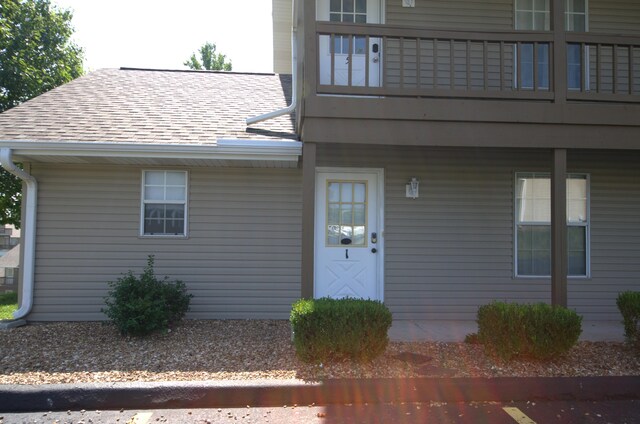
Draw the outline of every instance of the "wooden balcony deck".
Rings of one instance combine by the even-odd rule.
[[[512,31],[473,32],[428,30],[385,25],[315,22],[316,78],[315,90],[317,94],[361,96],[499,99],[555,101],[590,101],[640,103],[640,38],[634,37],[584,33],[566,33],[560,47],[553,32]],[[561,66],[556,66],[555,61],[562,61]]]

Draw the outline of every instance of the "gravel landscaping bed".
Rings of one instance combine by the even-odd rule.
[[[356,377],[414,377],[418,376],[451,377],[546,376],[595,376],[640,375],[640,355],[619,343],[581,342],[563,358],[550,362],[515,361],[507,363],[485,355],[482,346],[459,343],[428,342],[406,343],[392,342],[383,356],[368,364],[342,363],[311,365],[300,362],[295,355],[288,321],[253,320],[249,321],[232,320],[226,321],[185,320],[168,333],[140,339],[121,337],[112,325],[94,322],[36,324],[0,332],[0,384],[51,384],[56,383],[205,380],[298,379],[313,381],[325,378]]]

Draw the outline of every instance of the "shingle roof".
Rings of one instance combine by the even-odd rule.
[[[286,115],[247,127],[244,119],[286,107],[290,103],[291,77],[287,75],[184,71],[139,70],[140,69],[99,69],[0,114],[0,140],[161,143],[186,143],[209,144],[221,138],[256,139],[295,139],[294,117]]]

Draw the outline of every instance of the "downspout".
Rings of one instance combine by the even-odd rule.
[[[295,111],[297,104],[297,12],[296,8],[297,0],[292,0],[292,32],[291,37],[292,59],[292,84],[291,103],[288,107],[261,115],[255,117],[247,118],[246,123],[247,126],[263,121],[287,114],[291,114]]]
[[[26,183],[26,198],[23,202],[23,208],[25,208],[25,222],[23,222],[22,242],[23,244],[24,258],[21,258],[22,276],[22,291],[21,304],[19,309],[13,313],[13,317],[17,320],[23,318],[29,314],[32,308],[33,304],[34,272],[36,222],[37,200],[37,182],[35,178],[25,171],[19,168],[13,163],[11,148],[0,148],[0,164],[5,170],[14,175]]]

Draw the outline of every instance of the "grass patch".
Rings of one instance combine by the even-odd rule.
[[[7,292],[9,293],[0,294],[0,320],[9,319],[13,319],[13,312],[18,309],[18,297],[17,292]]]

